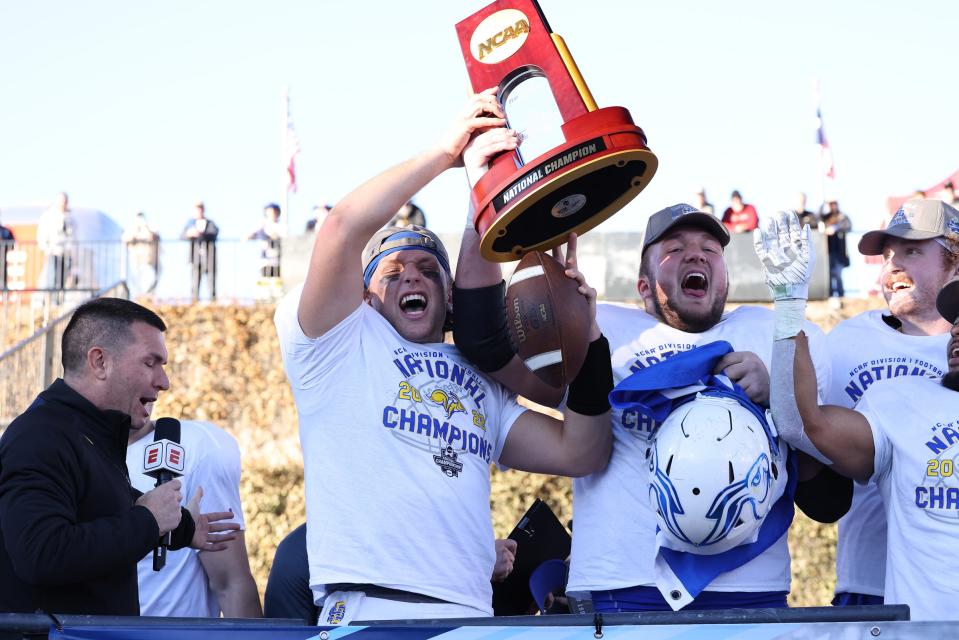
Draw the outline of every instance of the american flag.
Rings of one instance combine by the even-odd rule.
[[[300,145],[291,119],[289,105],[289,98],[287,94],[286,126],[283,144],[283,153],[287,176],[287,191],[297,192],[295,165],[295,159],[300,151]]]
[[[829,144],[825,134],[820,107],[816,106],[816,144],[820,153],[820,161],[824,176],[831,180],[835,179],[833,159]]]

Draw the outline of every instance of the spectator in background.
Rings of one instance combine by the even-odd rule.
[[[819,226],[819,217],[814,213],[806,208],[807,201],[806,196],[802,191],[797,194],[796,206],[793,210],[799,221],[800,227],[807,225],[813,230],[817,230]]]
[[[722,222],[730,233],[740,233],[751,232],[758,227],[758,215],[754,206],[750,204],[745,204],[739,191],[735,189],[731,195],[731,205],[725,211],[723,215]]]
[[[159,573],[153,570],[151,553],[140,560],[137,567],[141,616],[210,617],[251,618],[263,617],[256,585],[250,569],[244,534],[244,523],[239,488],[241,472],[240,450],[235,439],[224,431],[208,422],[185,420],[181,423],[180,441],[186,453],[181,493],[185,497],[202,490],[202,502],[221,512],[231,512],[239,527],[234,538],[223,543],[225,548],[215,553],[196,549],[184,549],[168,552],[166,565]],[[133,488],[146,492],[154,487],[154,479],[142,473],[145,450],[154,440],[155,421],[150,420],[140,428],[130,431],[126,453],[126,462]]]
[[[846,235],[852,228],[851,222],[848,216],[840,211],[838,203],[834,198],[826,201],[826,211],[821,214],[821,225],[820,229],[827,237],[827,244],[830,278],[830,306],[834,308],[841,308],[844,295],[844,288],[842,278],[842,270],[849,266],[850,262],[847,251],[846,240]]]
[[[61,290],[74,284],[75,280],[72,275],[75,238],[75,223],[69,207],[68,195],[64,191],[57,195],[55,202],[41,216],[37,226],[37,245],[46,256],[41,278],[45,288]]]
[[[281,213],[279,205],[272,202],[263,208],[263,222],[257,230],[249,234],[248,239],[261,241],[261,276],[265,278],[280,278],[281,245],[284,231],[279,221]]]
[[[7,261],[6,259],[7,253],[13,246],[15,239],[12,230],[7,227],[0,224],[0,290],[7,290]]]
[[[314,232],[323,222],[333,207],[329,204],[322,205],[324,206],[316,205],[313,209],[313,217],[307,221],[305,229],[306,233]]]
[[[956,194],[954,184],[952,181],[947,181],[944,185],[940,197],[941,200],[955,208],[959,205],[959,198]]]
[[[216,300],[216,241],[219,231],[217,225],[205,216],[205,204],[201,201],[197,201],[194,206],[193,218],[187,222],[181,235],[181,239],[190,241],[189,259],[191,264],[192,297],[194,302],[198,300],[202,278],[206,277],[211,300]]]
[[[153,226],[148,223],[143,212],[138,212],[132,225],[123,231],[122,240],[128,251],[129,263],[133,268],[134,273],[135,295],[151,295],[156,287],[159,269],[159,234]]]
[[[695,206],[700,210],[711,215],[715,215],[715,210],[713,204],[708,201],[704,188],[700,188],[696,193]]]
[[[426,221],[424,211],[411,201],[402,206],[386,226],[391,227],[407,227],[415,225],[426,228]]]

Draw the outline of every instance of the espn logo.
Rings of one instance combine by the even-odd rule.
[[[163,439],[152,442],[146,447],[144,455],[144,466],[143,471],[148,474],[165,470],[178,474],[182,474],[184,470],[185,453],[183,448],[177,443],[170,440]]]

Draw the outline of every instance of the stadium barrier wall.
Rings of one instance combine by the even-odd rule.
[[[174,637],[186,640],[252,640],[261,638],[330,640],[347,637],[359,640],[440,638],[452,640],[459,638],[502,640],[516,637],[524,640],[609,638],[651,640],[681,637],[685,640],[704,638],[843,638],[913,638],[946,637],[954,630],[954,624],[942,622],[908,622],[909,612],[905,605],[871,607],[770,609],[580,615],[525,616],[498,618],[356,622],[344,627],[310,627],[297,620],[273,619],[134,618],[93,616],[30,614],[0,614],[0,638],[47,637],[52,639],[149,640]]]

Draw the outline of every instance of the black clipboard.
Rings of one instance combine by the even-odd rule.
[[[558,559],[564,560],[569,556],[571,548],[571,536],[565,526],[560,522],[547,504],[537,498],[518,523],[508,537],[517,542],[517,550],[512,572],[504,581],[493,584],[493,607],[495,616],[518,615],[525,615],[536,608],[535,601],[529,587],[529,580],[533,571],[547,560]]]

